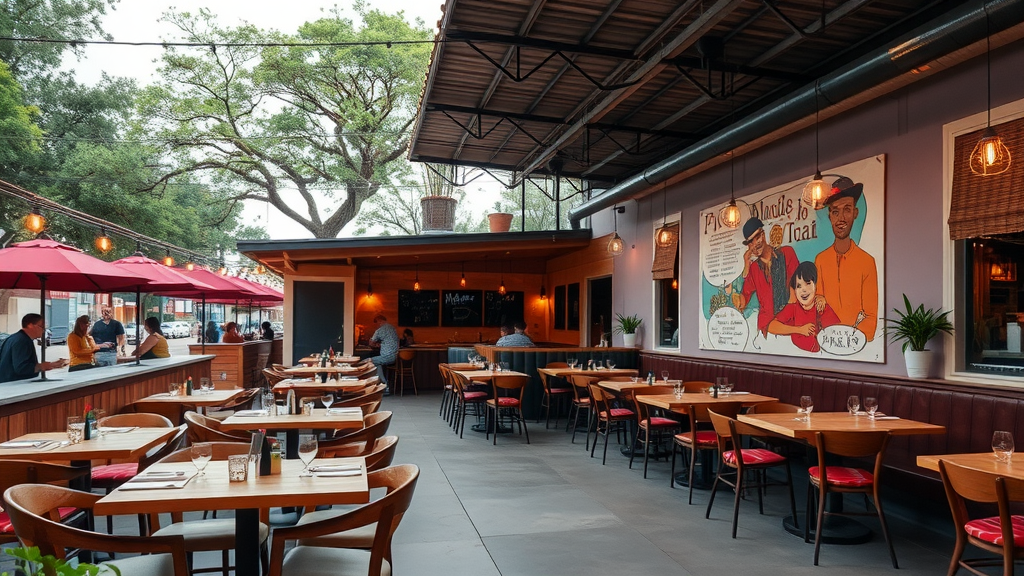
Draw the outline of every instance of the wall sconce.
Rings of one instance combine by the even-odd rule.
[[[499,288],[498,290],[499,294],[504,295],[506,294],[506,288],[504,284],[503,277],[503,272],[502,270]]]
[[[30,232],[37,235],[43,232],[45,229],[47,222],[46,218],[41,213],[38,207],[34,207],[31,213],[25,216],[23,223],[24,228]]]
[[[95,238],[94,245],[98,252],[105,254],[111,251],[113,247],[112,239],[105,234],[105,229],[101,228],[100,234]]]

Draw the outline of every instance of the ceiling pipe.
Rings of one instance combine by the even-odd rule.
[[[1024,22],[1024,0],[991,0],[987,3],[981,0],[974,0],[956,7],[939,17],[901,37],[886,48],[875,51],[819,79],[817,96],[822,107],[839,105],[869,94],[872,99],[908,83],[895,82],[920,67],[936,61],[985,39],[987,34],[996,34]],[[569,211],[568,215],[573,229],[578,229],[583,218],[615,205],[640,196],[652,187],[665,182],[681,172],[693,169],[707,162],[814,115],[816,105],[815,88],[813,83],[781,98],[774,103],[607,190],[599,196]]]

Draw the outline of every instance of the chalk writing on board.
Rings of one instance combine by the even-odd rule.
[[[479,290],[446,290],[442,292],[441,305],[441,325],[447,327],[477,327],[482,326],[482,314],[483,292]]]

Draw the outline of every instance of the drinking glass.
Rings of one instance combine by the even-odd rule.
[[[318,449],[317,437],[311,434],[307,435],[305,434],[299,436],[299,441],[298,454],[305,466],[300,474],[303,477],[309,477],[313,475],[309,470],[309,466],[316,457]]]
[[[869,418],[874,419],[877,411],[878,407],[877,399],[872,397],[866,397],[864,400],[864,407],[868,414]]]
[[[263,410],[267,412],[268,416],[271,416],[275,415],[275,400],[274,393],[270,390],[265,390],[262,395],[262,406]]]
[[[303,403],[302,408],[302,415],[307,416],[312,416],[315,403],[312,401],[308,401]]]
[[[662,370],[661,372],[661,376],[667,385],[670,374],[668,370]]]
[[[992,441],[992,448],[998,462],[1010,463],[1014,448],[1014,440],[1011,432],[1007,431],[994,431]]]
[[[509,363],[506,361],[503,361],[499,362],[499,369],[500,371],[505,372],[509,371]]]
[[[631,376],[630,379],[631,383],[636,384],[638,383],[640,379],[639,376]]]
[[[321,401],[327,410],[329,410],[334,401],[334,397],[333,394],[325,394],[321,396]]]
[[[93,422],[94,430],[101,438],[105,436],[106,432],[106,427],[101,426],[101,421],[106,418],[107,415],[105,409],[93,409],[94,418]]]
[[[78,416],[72,416],[67,418],[67,433],[69,440],[73,445],[82,442],[84,435],[84,422],[82,417]]]
[[[728,377],[716,377],[716,386],[721,393],[728,384]]]
[[[210,394],[213,390],[213,386],[210,378],[206,377],[202,377],[200,380],[200,389],[203,394]]]
[[[204,476],[206,467],[212,458],[212,445],[209,443],[196,443],[192,445],[190,450],[192,462],[196,468],[199,476]]]
[[[813,409],[813,400],[811,396],[801,396],[800,401],[800,406],[803,413],[804,414],[803,419],[806,423],[810,421],[810,415]]]
[[[676,399],[681,398],[682,392],[682,381],[678,380],[673,380],[672,383],[673,389],[673,393]]]
[[[250,458],[248,453],[244,454],[228,455],[228,469],[230,482],[244,482],[247,478]]]
[[[616,364],[613,359],[608,358],[610,359],[606,359],[605,363],[607,368],[610,370],[614,370],[616,365]]]
[[[852,395],[848,397],[847,406],[851,416],[856,416],[856,415],[860,408],[860,398],[856,395]]]
[[[567,363],[571,369],[575,370],[578,361],[576,357],[568,357],[567,359]]]
[[[168,385],[168,391],[170,396],[176,396],[180,395],[182,383],[174,382]]]
[[[731,394],[732,391],[735,385],[727,380],[726,380],[725,384],[720,387],[722,393],[727,394],[725,395]]]

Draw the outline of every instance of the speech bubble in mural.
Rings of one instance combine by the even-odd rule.
[[[849,356],[861,351],[868,342],[864,332],[855,327],[836,324],[823,328],[817,335],[818,342],[822,350],[827,353],[838,356]]]
[[[722,307],[715,312],[708,321],[708,336],[711,346],[718,350],[742,351],[746,344],[749,333],[749,326],[742,313],[732,307]]]

